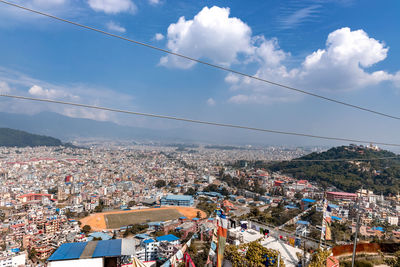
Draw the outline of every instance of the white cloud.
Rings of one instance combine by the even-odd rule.
[[[32,0],[32,4],[39,7],[52,7],[65,4],[68,1],[66,0]]]
[[[47,98],[51,99],[58,98],[63,98],[78,99],[79,97],[68,93],[62,90],[48,89],[43,89],[41,86],[37,85],[33,85],[28,91],[30,95],[34,96]]]
[[[156,33],[154,37],[154,40],[160,41],[164,39],[165,38],[163,34],[159,33]]]
[[[62,100],[85,104],[112,107],[117,107],[123,109],[132,109],[133,96],[120,93],[115,91],[83,84],[71,84],[59,85],[50,83],[27,76],[23,74],[0,66],[0,92],[6,93],[12,87],[13,94],[17,95]],[[72,117],[111,121],[122,124],[126,123],[126,118],[120,117],[114,113],[83,108],[26,101],[14,100],[5,98],[1,98],[0,111],[5,112],[29,114],[34,114],[45,111],[49,111],[58,113]],[[6,92],[2,91],[5,87]]]
[[[238,18],[230,17],[230,8],[221,8],[215,6],[211,8],[205,7],[192,19],[186,20],[184,16],[168,27],[167,46],[169,50],[198,59],[205,59],[210,62],[226,66],[233,64],[243,64],[245,68],[249,62],[255,63],[258,68],[254,75],[260,78],[310,91],[326,90],[335,91],[354,90],[378,84],[385,81],[391,81],[396,86],[400,86],[400,72],[393,74],[383,70],[368,71],[368,68],[382,61],[387,57],[388,49],[384,43],[370,37],[362,30],[353,31],[348,28],[342,28],[332,32],[328,36],[325,48],[319,49],[307,55],[299,66],[290,68],[286,64],[291,57],[290,53],[282,50],[279,46],[276,38],[268,39],[264,36],[252,36],[251,28]],[[234,103],[242,103],[247,102],[264,103],[297,101],[303,97],[301,94],[279,87],[259,81],[229,73],[224,80],[230,85],[230,89],[238,94],[228,100]],[[318,11],[319,6],[315,5],[297,11],[286,18],[286,25],[292,27],[312,16]],[[196,63],[169,55],[160,58],[160,65],[186,69],[191,67]]]
[[[129,12],[133,13],[136,12],[137,8],[135,4],[130,0],[88,0],[88,3],[90,7],[94,10],[98,12],[103,12],[109,14],[115,14],[123,12]]]
[[[225,82],[232,84],[235,84],[239,82],[240,81],[240,77],[238,77],[238,75],[231,73],[229,73],[225,78]]]
[[[313,5],[311,6],[299,9],[291,13],[287,16],[280,16],[279,21],[280,25],[281,24],[280,28],[283,29],[287,29],[294,28],[298,26],[302,23],[311,18],[317,16],[315,15],[319,13],[320,5]]]
[[[337,90],[344,90],[353,89],[376,84],[383,81],[391,79],[391,75],[383,71],[368,72],[364,69],[384,60],[387,56],[388,49],[385,44],[369,37],[363,30],[352,31],[348,28],[341,28],[329,34],[327,40],[325,49],[320,49],[307,56],[303,62],[299,76],[304,83],[320,89]]]
[[[262,42],[256,49],[255,57],[259,59],[259,68],[255,74],[257,77],[314,92],[317,90],[342,91],[354,90],[376,85],[385,81],[393,82],[394,86],[399,86],[400,72],[395,75],[382,70],[370,72],[366,69],[387,58],[388,49],[384,43],[370,37],[362,30],[352,31],[348,28],[341,28],[329,34],[324,49],[319,49],[307,56],[298,68],[288,69],[284,64],[284,59],[291,56],[278,48],[276,40]],[[289,90],[247,78],[241,78],[233,82],[229,73],[224,80],[231,84],[231,88],[240,91],[237,95],[230,98],[232,103],[243,103],[248,102],[261,103],[297,101],[303,97],[299,94]]]
[[[0,81],[0,93],[9,93],[11,90],[7,83],[2,81]]]
[[[161,3],[161,1],[159,0],[148,0],[151,5],[157,5]]]
[[[121,33],[125,33],[126,31],[126,29],[118,24],[112,21],[111,21],[107,23],[106,26],[108,30]]]
[[[215,106],[216,105],[216,101],[212,98],[209,98],[207,101],[207,105],[211,106]]]
[[[229,17],[230,9],[213,6],[212,8],[204,7],[192,20],[186,20],[185,17],[180,17],[177,23],[171,24],[168,28],[168,32],[167,36],[168,40],[167,46],[171,51],[189,56],[197,59],[202,58],[206,58],[216,63],[228,66],[237,61],[240,54],[252,54],[251,35],[251,30],[249,26],[237,18]],[[169,55],[161,58],[160,64],[171,67],[185,68],[189,68],[196,63]]]

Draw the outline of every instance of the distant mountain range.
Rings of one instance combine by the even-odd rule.
[[[23,131],[6,128],[0,128],[0,146],[13,147],[24,147],[31,146],[29,147],[44,146],[60,146],[64,144],[58,139],[51,137],[33,134],[28,133]]]
[[[154,140],[164,139],[162,140],[184,140],[178,130],[158,130],[136,127],[123,126],[110,122],[105,122],[88,119],[77,118],[73,118],[50,112],[44,112],[33,115],[29,115],[9,113],[0,112],[0,127],[16,129],[42,135],[46,135],[55,137],[65,141],[73,140],[81,138],[118,139],[127,139]]]

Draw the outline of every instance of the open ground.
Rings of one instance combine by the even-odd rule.
[[[92,214],[80,220],[82,226],[87,225],[91,226],[91,229],[95,231],[100,231],[108,229],[116,229],[122,226],[126,226],[131,224],[155,221],[165,221],[178,218],[184,216],[191,219],[197,216],[197,212],[200,211],[202,219],[206,217],[206,214],[202,211],[198,209],[190,207],[165,207],[161,208],[148,208],[136,210],[124,211],[116,211]]]

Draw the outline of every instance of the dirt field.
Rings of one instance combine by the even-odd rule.
[[[82,224],[81,223],[82,228],[85,225],[90,225],[92,230],[97,231],[108,229],[114,229],[131,224],[138,223],[147,222],[148,220],[153,221],[164,221],[172,219],[176,219],[182,216],[184,216],[191,219],[197,216],[197,212],[200,211],[203,219],[206,215],[204,212],[192,207],[165,207],[163,208],[154,208],[137,210],[125,211],[117,211],[93,214],[80,220]]]

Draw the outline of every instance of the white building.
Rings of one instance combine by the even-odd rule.
[[[396,216],[388,216],[387,219],[388,224],[397,226],[398,224],[399,218]]]
[[[0,266],[3,267],[16,267],[25,266],[26,264],[26,254],[21,254],[17,256],[11,256],[4,258],[0,258]]]

